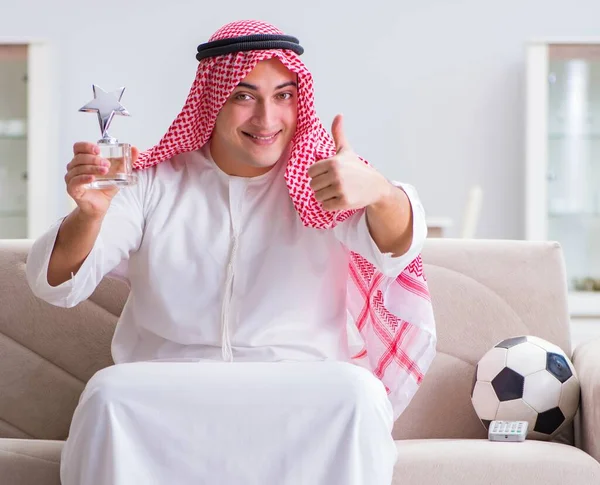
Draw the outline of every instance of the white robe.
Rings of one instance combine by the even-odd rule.
[[[426,234],[424,212],[413,186],[401,184],[413,205],[413,244],[405,255],[395,258],[380,252],[369,234],[364,210],[330,230],[305,228],[294,210],[283,175],[284,162],[266,174],[252,179],[225,175],[211,160],[208,148],[184,154],[139,173],[137,186],[122,189],[113,200],[93,249],[73,278],[55,288],[47,284],[47,267],[61,220],[33,244],[27,263],[27,278],[35,295],[57,306],[71,307],[88,298],[105,275],[121,276],[130,284],[130,294],[118,323],[112,343],[112,355],[116,365],[101,371],[87,384],[72,422],[61,465],[62,485],[122,485],[128,483],[220,484],[335,485],[389,485],[395,456],[391,435],[392,411],[382,383],[366,371],[348,363],[354,350],[362,346],[346,311],[349,250],[356,251],[387,275],[397,275],[420,253]],[[307,451],[318,443],[319,454]],[[269,466],[260,461],[269,458]]]

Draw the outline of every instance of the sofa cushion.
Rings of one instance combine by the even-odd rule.
[[[0,482],[12,485],[60,485],[60,456],[64,441],[13,439],[0,439]]]
[[[396,440],[399,455],[395,468],[393,485],[426,485],[449,484],[474,485],[526,485],[534,484],[553,485],[588,485],[600,483],[600,464],[583,451],[570,445],[548,442],[529,440],[522,442],[493,442],[486,439],[460,440],[421,440]]]
[[[398,456],[392,485],[452,484],[471,485],[503,485],[507,483],[513,485],[539,483],[546,485],[562,485],[566,483],[577,485],[600,483],[600,464],[580,450],[568,445],[528,440],[522,443],[496,443],[485,440],[397,440]],[[63,445],[63,441],[7,439],[0,439],[0,475],[2,482],[14,485],[60,485],[60,455]]]

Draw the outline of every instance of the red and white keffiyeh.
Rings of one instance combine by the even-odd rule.
[[[198,150],[209,141],[218,113],[238,83],[248,75],[259,61],[276,57],[291,71],[298,75],[298,119],[285,176],[291,199],[302,222],[308,227],[328,229],[349,217],[355,211],[328,212],[323,210],[310,187],[307,169],[312,163],[336,155],[335,142],[317,116],[314,105],[313,78],[297,54],[289,50],[272,49],[238,52],[202,59],[184,107],[158,144],[140,155],[134,165],[134,169],[146,169],[181,153]],[[411,262],[397,278],[386,277],[359,254],[351,253],[348,288],[348,311],[365,344],[354,357],[354,362],[371,370],[385,385],[396,416],[400,415],[416,392],[435,355],[436,335],[432,306],[420,255]],[[255,34],[283,34],[280,30],[269,24],[258,21],[237,21],[224,26],[211,37],[211,41]]]

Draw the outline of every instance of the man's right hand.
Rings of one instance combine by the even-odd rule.
[[[99,156],[100,150],[96,144],[87,142],[76,142],[73,147],[74,157],[67,166],[67,172],[64,178],[67,186],[67,191],[79,208],[81,214],[95,220],[102,220],[108,209],[112,199],[119,191],[119,187],[113,187],[102,189],[89,189],[85,186],[94,181],[96,176],[103,176],[108,172],[109,162]],[[138,148],[132,147],[132,163],[136,160],[139,154]]]

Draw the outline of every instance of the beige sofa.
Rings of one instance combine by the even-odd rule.
[[[418,394],[394,427],[399,454],[393,485],[466,484],[557,484],[582,485],[600,484],[600,379],[600,340],[579,346],[572,357],[582,385],[582,404],[573,433],[572,427],[556,442],[493,443],[488,441],[470,402],[470,391],[475,363],[496,342],[510,336],[532,334],[554,342],[570,353],[564,266],[560,247],[555,242],[477,241],[429,239],[423,255],[437,320],[439,340],[437,357]],[[68,310],[54,307],[34,297],[25,282],[24,267],[31,240],[0,240],[0,438],[0,485],[59,485],[59,463],[62,441],[67,435],[71,418],[84,385],[97,370],[112,364],[109,351],[113,330],[127,295],[127,288],[121,281],[106,278],[88,301]]]

